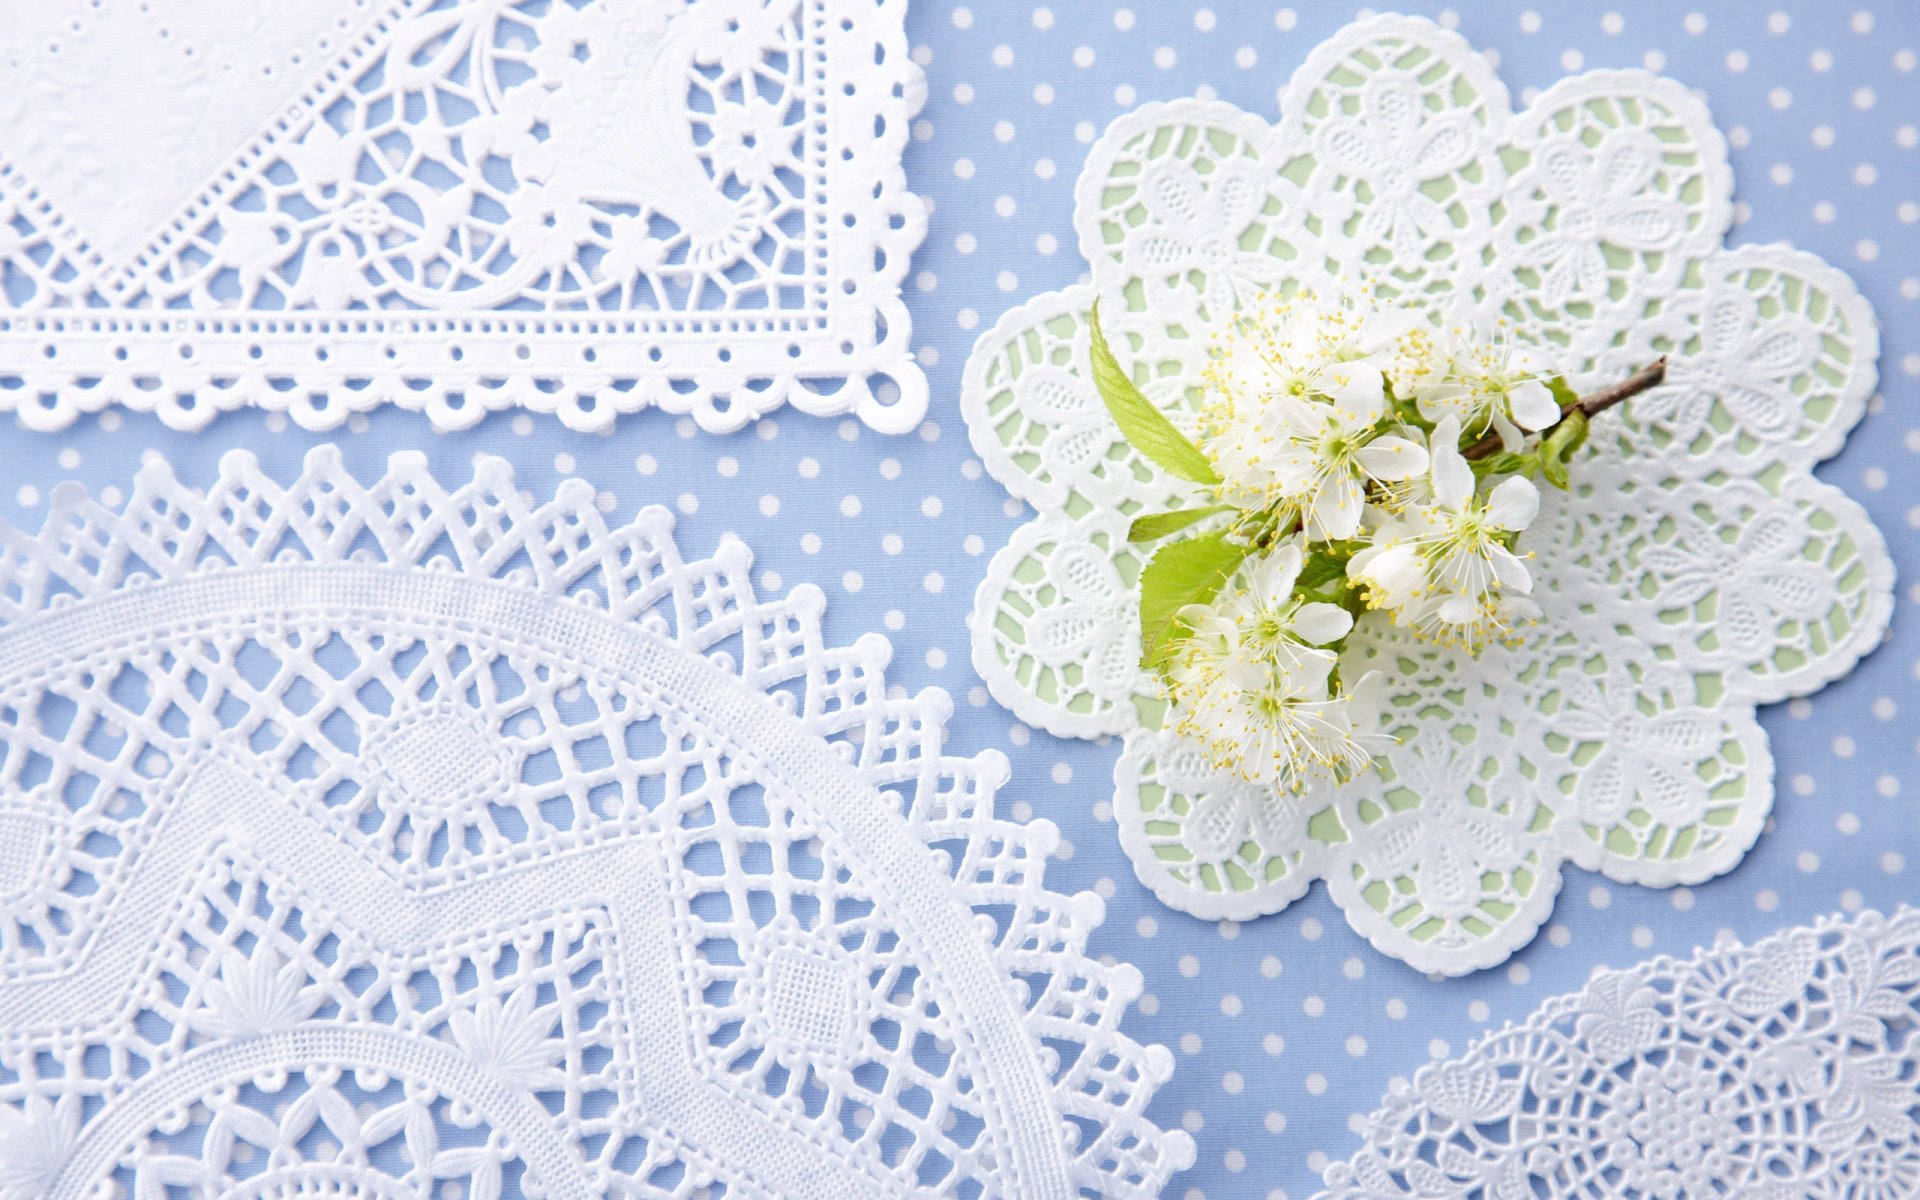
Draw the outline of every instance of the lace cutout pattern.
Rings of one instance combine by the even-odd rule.
[[[1086,954],[1103,902],[1045,888],[1058,830],[996,815],[1006,759],[943,753],[946,695],[888,696],[884,638],[826,645],[817,588],[763,601],[748,582],[749,551],[729,540],[710,559],[683,559],[664,508],[612,529],[579,480],[539,507],[521,496],[504,461],[483,459],[472,482],[447,492],[411,453],[364,487],[323,447],[284,489],[236,452],[206,494],[184,488],[159,460],[143,471],[123,513],[63,488],[39,537],[0,531],[0,1187],[9,1195],[399,1195],[708,1197],[1148,1197],[1194,1157],[1191,1139],[1142,1115],[1173,1059],[1118,1032],[1142,976]]]
[[[972,613],[973,663],[1003,705],[1058,736],[1124,735],[1114,810],[1136,873],[1168,904],[1204,917],[1242,919],[1282,909],[1322,877],[1354,926],[1383,951],[1430,971],[1458,974],[1496,964],[1530,939],[1550,911],[1564,861],[1652,887],[1698,882],[1731,869],[1759,834],[1773,799],[1772,764],[1754,706],[1808,693],[1844,673],[1883,636],[1892,603],[1892,564],[1866,512],[1810,469],[1838,449],[1873,391],[1879,340],[1874,316],[1844,274],[1787,246],[1723,247],[1732,207],[1725,145],[1699,100],[1676,84],[1639,71],[1590,73],[1563,81],[1516,114],[1486,60],[1457,36],[1421,19],[1379,16],[1351,25],[1314,51],[1285,91],[1279,125],[1213,101],[1151,105],[1119,119],[1092,151],[1078,185],[1076,221],[1092,282],[1031,299],[980,339],[964,375],[962,403],[973,443],[994,476],[1039,511],[993,559]],[[1087,376],[1086,314],[1098,298],[1111,341],[1141,387],[1178,421],[1192,418],[1207,325],[1255,292],[1321,272],[1358,279],[1547,346],[1575,380],[1593,386],[1669,353],[1671,381],[1597,424],[1570,495],[1549,489],[1524,547],[1536,555],[1547,617],[1520,645],[1468,659],[1363,621],[1348,670],[1387,669],[1400,746],[1354,785],[1304,799],[1276,797],[1219,774],[1163,729],[1158,682],[1139,668],[1133,590],[1145,553],[1125,540],[1132,515],[1186,502],[1192,491],[1124,444]]]
[[[323,430],[379,403],[425,410],[438,428],[463,427],[509,405],[558,414],[573,429],[606,428],[619,413],[656,405],[729,431],[785,403],[898,432],[918,423],[927,399],[898,288],[925,230],[925,207],[906,190],[898,159],[925,88],[901,30],[906,0],[835,6],[824,0],[307,0],[285,12],[247,0],[54,0],[20,7],[0,36],[0,404],[41,430],[117,402],[191,429],[239,405],[285,410],[304,427]]]
[[[1410,1085],[1401,1082],[1362,1126],[1365,1150],[1327,1169],[1322,1200],[1549,1195],[1559,1197],[1901,1197],[1920,1192],[1920,1035],[1920,910],[1902,908],[1889,919],[1873,913],[1793,929],[1749,947],[1727,943],[1684,963],[1664,957],[1623,972],[1601,972],[1580,994],[1553,998],[1525,1022],[1483,1039],[1458,1059],[1422,1067]]]

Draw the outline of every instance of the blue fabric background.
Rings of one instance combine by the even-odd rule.
[[[839,641],[883,630],[897,647],[893,679],[910,690],[937,684],[955,693],[954,749],[1004,748],[1016,766],[1007,799],[1062,826],[1070,855],[1051,875],[1056,887],[1098,890],[1111,901],[1095,950],[1140,965],[1150,993],[1126,1026],[1136,1037],[1175,1047],[1179,1071],[1153,1107],[1158,1120],[1193,1130],[1200,1160],[1168,1188],[1169,1197],[1306,1197],[1321,1167],[1356,1148],[1350,1122],[1374,1107],[1389,1081],[1580,984],[1595,967],[1693,951],[1725,931],[1749,939],[1832,910],[1890,906],[1920,895],[1920,826],[1908,788],[1920,792],[1920,624],[1897,606],[1890,641],[1852,676],[1812,699],[1765,711],[1781,781],[1774,822],[1738,871],[1691,891],[1619,887],[1570,867],[1551,927],[1505,967],[1442,983],[1377,954],[1348,929],[1321,887],[1283,914],[1242,926],[1205,924],[1161,907],[1135,881],[1118,847],[1107,804],[1116,745],[1063,742],[1027,729],[989,701],[969,667],[965,615],[989,555],[1026,516],[973,460],[956,407],[959,375],[974,336],[1008,306],[1081,276],[1070,220],[1072,182],[1093,135],[1134,104],[1204,91],[1272,118],[1278,91],[1315,43],[1364,9],[1347,3],[1162,0],[1059,0],[1051,11],[1024,0],[916,0],[908,31],[931,84],[906,165],[914,188],[937,206],[910,287],[916,339],[933,381],[933,411],[917,435],[885,439],[853,424],[782,413],[730,439],[697,434],[689,422],[656,413],[623,420],[611,437],[576,436],[551,419],[499,414],[471,432],[437,436],[417,414],[380,412],[327,439],[255,413],[225,416],[197,436],[169,432],[152,419],[109,413],[53,437],[0,429],[0,518],[37,529],[52,486],[67,478],[124,494],[143,455],[164,454],[189,483],[207,484],[222,453],[241,447],[290,479],[310,445],[337,439],[354,470],[372,479],[394,449],[424,448],[446,481],[462,480],[479,452],[509,457],[526,489],[543,498],[568,473],[588,479],[622,520],[646,502],[678,506],[682,545],[702,552],[727,531],[748,540],[769,589],[815,580],[829,592],[828,632]],[[1821,472],[1865,503],[1888,536],[1906,605],[1920,576],[1920,138],[1920,7],[1901,0],[1868,3],[1621,0],[1611,7],[1585,3],[1406,5],[1456,27],[1488,52],[1519,100],[1573,69],[1648,65],[1702,91],[1732,143],[1739,204],[1734,241],[1789,241],[1851,272],[1882,317],[1882,395],[1844,453]]]

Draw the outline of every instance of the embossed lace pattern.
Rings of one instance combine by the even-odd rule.
[[[1520,1197],[1799,1200],[1810,1197],[1890,1200],[1920,1192],[1920,910],[1903,907],[1889,919],[1873,914],[1793,929],[1752,946],[1724,945],[1684,963],[1664,957],[1624,972],[1600,972],[1581,993],[1553,998],[1524,1023],[1491,1035],[1458,1059],[1422,1067],[1411,1084],[1399,1084],[1364,1124],[1365,1150],[1327,1170],[1325,1199]]]
[[[1142,1115],[1173,1059],[1118,1032],[1141,975],[1085,953],[1102,901],[1045,888],[1057,830],[995,815],[1005,757],[943,753],[944,693],[887,697],[885,639],[825,645],[818,589],[758,599],[737,540],[701,561],[681,557],[664,508],[609,528],[579,480],[542,506],[523,499],[501,460],[482,460],[471,483],[444,491],[417,455],[397,455],[384,479],[363,487],[323,447],[284,489],[236,453],[204,494],[151,463],[122,512],[63,488],[39,536],[0,530],[0,1195],[224,1196],[1149,1197],[1194,1155],[1191,1139]]]
[[[620,413],[657,405],[726,431],[784,404],[897,432],[917,424],[927,400],[898,287],[925,230],[925,206],[907,191],[898,159],[925,82],[905,50],[903,0],[844,5],[820,0],[306,0],[289,8],[245,0],[52,0],[18,7],[0,33],[0,403],[34,428],[55,429],[111,403],[156,412],[172,427],[193,428],[239,405],[281,410],[316,430],[383,403],[424,410],[438,427],[463,427],[509,405],[558,414],[571,428],[604,428]]]
[[[979,341],[965,375],[963,406],[973,442],[992,474],[1039,512],[994,558],[973,611],[973,661],[996,697],[1025,720],[1062,736],[1125,735],[1114,810],[1136,872],[1167,904],[1207,917],[1242,919],[1281,909],[1323,877],[1353,925],[1380,949],[1426,970],[1460,973],[1497,963],[1530,939],[1551,908],[1565,859],[1620,880],[1667,887],[1728,871],[1757,837],[1773,799],[1772,764],[1754,705],[1808,693],[1839,676],[1881,639],[1891,607],[1892,565],[1865,511],[1810,470],[1838,449],[1874,389],[1878,336],[1873,314],[1843,274],[1784,245],[1725,248],[1732,190],[1724,143],[1697,97],[1646,72],[1596,72],[1564,80],[1517,114],[1489,63],[1457,36],[1420,19],[1382,16],[1355,23],[1315,50],[1285,91],[1279,125],[1213,101],[1152,105],[1119,119],[1092,151],[1078,185],[1076,223],[1093,281],[1017,307]],[[1251,293],[1321,274],[1370,281],[1456,321],[1506,322],[1516,338],[1544,344],[1577,383],[1592,386],[1670,354],[1670,382],[1598,422],[1569,494],[1550,490],[1526,539],[1547,618],[1519,644],[1471,660],[1363,621],[1350,669],[1387,668],[1399,746],[1356,784],[1301,800],[1228,779],[1160,727],[1164,704],[1138,661],[1132,590],[1146,552],[1124,538],[1132,514],[1186,502],[1192,491],[1126,447],[1087,378],[1086,314],[1097,298],[1113,344],[1143,388],[1180,421],[1192,417],[1207,328]]]

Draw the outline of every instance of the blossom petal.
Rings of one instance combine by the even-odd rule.
[[[1489,497],[1486,510],[1488,523],[1497,529],[1517,533],[1527,528],[1537,516],[1540,505],[1538,489],[1529,479],[1513,475],[1495,488]]]
[[[1507,393],[1510,413],[1514,421],[1527,430],[1536,431],[1548,428],[1560,419],[1561,410],[1548,385],[1537,379],[1529,379],[1510,389]]]
[[[1353,618],[1346,610],[1337,605],[1323,602],[1313,602],[1301,606],[1292,619],[1289,630],[1295,637],[1311,645],[1324,645],[1344,637],[1353,627]]]
[[[1429,466],[1427,451],[1417,443],[1406,438],[1391,435],[1378,438],[1354,452],[1354,459],[1372,478],[1383,481],[1398,481],[1423,473]]]
[[[1532,583],[1530,573],[1520,558],[1499,545],[1490,545],[1487,549],[1487,557],[1495,577],[1502,587],[1523,595],[1530,594]]]
[[[1311,541],[1341,540],[1351,537],[1358,530],[1364,505],[1364,497],[1359,483],[1350,472],[1342,470],[1333,473],[1322,479],[1305,504],[1306,534]]]
[[[1474,477],[1470,466],[1457,448],[1459,422],[1450,416],[1442,421],[1431,442],[1431,476],[1435,499],[1445,508],[1454,512],[1463,511],[1474,492]]]
[[[1344,423],[1350,426],[1370,426],[1379,419],[1385,408],[1384,376],[1379,368],[1369,363],[1354,361],[1330,366],[1321,375],[1319,390],[1331,398]]]

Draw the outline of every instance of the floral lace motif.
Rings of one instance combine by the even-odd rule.
[[[1142,976],[1085,953],[1102,901],[1045,889],[1056,828],[995,815],[1005,757],[943,754],[944,693],[888,698],[884,638],[824,644],[817,588],[762,601],[748,583],[749,551],[731,540],[705,561],[681,557],[664,508],[609,529],[580,480],[540,507],[522,498],[502,460],[483,460],[472,483],[445,492],[412,453],[364,487],[323,446],[284,490],[236,453],[207,494],[185,489],[159,461],[143,471],[123,514],[63,487],[39,537],[0,530],[0,1195],[215,1194],[716,1197],[1149,1197],[1194,1155],[1188,1134],[1158,1130],[1142,1114],[1173,1058],[1117,1031]]]
[[[1461,1058],[1420,1068],[1411,1085],[1399,1083],[1362,1128],[1366,1149],[1326,1171],[1323,1200],[1520,1196],[1783,1200],[1822,1197],[1891,1200],[1920,1193],[1920,1101],[1915,1082],[1920,1063],[1920,910],[1902,908],[1889,920],[1876,914],[1793,929],[1750,947],[1726,944],[1684,963],[1664,957],[1623,972],[1602,972],[1579,994],[1553,998],[1526,1021],[1480,1041]]]
[[[901,29],[906,0],[846,6],[811,0],[305,0],[286,13],[249,0],[154,0],[140,4],[50,0],[22,7],[0,35],[0,399],[32,428],[55,429],[113,402],[157,413],[171,426],[190,429],[243,404],[285,411],[306,428],[325,429],[380,403],[425,410],[439,428],[463,427],[509,405],[558,414],[573,429],[605,428],[621,413],[657,405],[724,432],[789,402],[810,414],[851,414],[891,433],[917,425],[928,399],[898,286],[925,231],[925,207],[907,191],[898,159],[925,88]]]
[[[1003,705],[1058,736],[1125,735],[1114,808],[1137,874],[1168,904],[1203,916],[1241,919],[1281,909],[1323,877],[1354,926],[1382,950],[1426,970],[1457,974],[1499,962],[1531,938],[1552,907],[1564,861],[1653,887],[1697,882],[1731,869],[1759,833],[1773,798],[1771,757],[1753,707],[1819,689],[1879,642],[1891,611],[1892,569],[1881,536],[1855,502],[1810,474],[1860,417],[1874,385],[1879,336],[1873,315],[1844,274],[1784,246],[1724,248],[1732,203],[1724,143],[1699,101],[1679,85],[1641,72],[1597,72],[1564,80],[1518,114],[1486,61],[1458,37],[1418,18],[1374,17],[1350,26],[1312,54],[1286,90],[1279,126],[1217,102],[1154,104],[1118,120],[1091,153],[1079,183],[1076,222],[1093,282],[1034,298],[981,338],[966,369],[962,403],[974,445],[993,474],[1039,511],[994,558],[973,611],[973,663]],[[1086,313],[1099,298],[1107,334],[1143,389],[1177,420],[1192,420],[1208,325],[1255,293],[1302,274],[1345,275],[1548,345],[1576,381],[1595,386],[1670,353],[1669,382],[1598,422],[1570,495],[1551,490],[1524,540],[1547,618],[1520,643],[1471,660],[1364,621],[1348,669],[1387,668],[1401,745],[1357,783],[1303,800],[1269,794],[1221,776],[1160,727],[1165,703],[1139,660],[1132,591],[1145,554],[1125,540],[1131,515],[1187,502],[1193,491],[1124,444],[1087,376]]]

